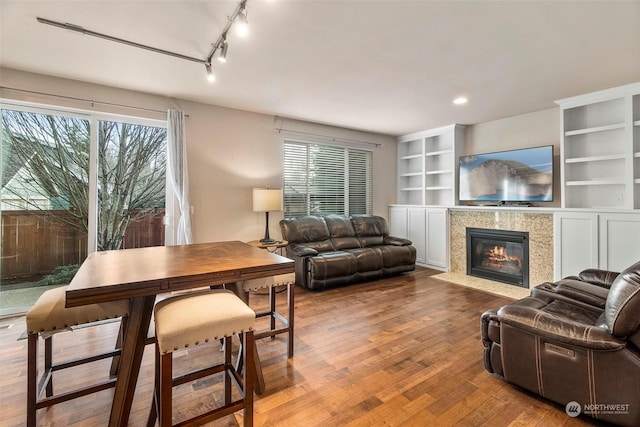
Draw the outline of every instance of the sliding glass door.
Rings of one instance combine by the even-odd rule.
[[[142,120],[114,116],[102,117],[92,115],[12,106],[2,110],[0,213],[2,217],[1,240],[0,313],[24,310],[49,286],[66,285],[88,253],[92,251],[163,245],[165,240],[166,170],[167,139],[165,122]]]

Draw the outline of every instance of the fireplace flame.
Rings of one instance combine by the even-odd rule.
[[[487,251],[487,255],[488,259],[492,262],[499,263],[510,262],[514,262],[518,264],[518,268],[522,268],[522,261],[520,257],[514,256],[509,255],[506,250],[504,246],[495,246]]]

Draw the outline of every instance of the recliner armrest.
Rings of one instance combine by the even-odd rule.
[[[596,269],[587,269],[580,272],[578,276],[580,280],[599,286],[609,289],[611,285],[615,279],[620,273],[611,271]]]
[[[411,245],[412,241],[407,239],[398,237],[390,236],[385,236],[383,242],[385,245],[404,246]]]
[[[499,325],[499,321],[497,313],[498,309],[491,309],[481,314],[481,338],[485,348],[489,347],[492,342],[500,343],[499,329],[495,330],[492,330],[492,326]],[[495,331],[496,333],[491,333]]]
[[[291,244],[287,246],[287,251],[291,253],[292,255],[300,257],[305,257],[318,255],[318,251],[312,248],[303,245],[297,244]]]
[[[577,277],[566,278],[554,283],[546,282],[533,288],[531,292],[531,296],[536,297],[549,297],[555,299],[559,299],[578,304],[584,307],[591,307],[604,310],[609,289],[605,287],[597,285],[581,280]]]
[[[563,319],[533,307],[529,307],[522,305],[506,305],[498,310],[498,317],[501,323],[547,339],[578,347],[603,351],[610,351],[621,350],[627,346],[626,341],[614,337],[605,329],[597,326],[576,322],[569,319]]]

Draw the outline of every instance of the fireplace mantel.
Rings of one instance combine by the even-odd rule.
[[[594,209],[514,206],[436,206],[390,205],[389,220],[391,235],[410,238],[424,258],[418,265],[441,270],[450,275],[471,282],[482,281],[482,289],[502,285],[498,282],[474,278],[466,275],[466,227],[525,231],[530,233],[530,287],[546,282],[577,274],[587,268],[597,268],[614,271],[620,271],[637,261],[640,250],[640,210],[616,209]],[[520,298],[527,295],[514,295],[510,297]],[[518,290],[529,292],[524,287]]]

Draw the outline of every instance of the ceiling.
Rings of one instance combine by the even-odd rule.
[[[552,108],[556,99],[640,81],[640,1],[485,1],[247,0],[250,34],[246,39],[230,36],[227,64],[214,64],[215,83],[208,83],[204,65],[38,23],[36,17],[78,25],[89,30],[204,60],[238,3],[234,1],[125,0],[45,1],[0,0],[0,66],[228,107],[392,135],[400,135],[453,123],[472,124]],[[470,100],[465,106],[452,105],[453,98],[464,95]]]

